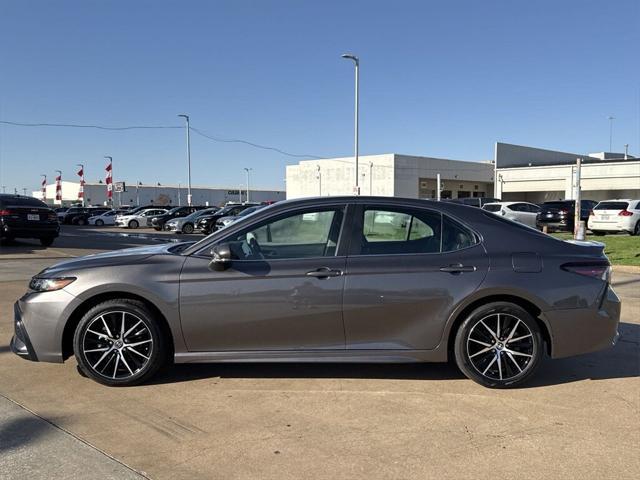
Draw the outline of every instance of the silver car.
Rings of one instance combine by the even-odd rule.
[[[17,355],[34,361],[61,362],[74,354],[81,373],[105,385],[133,385],[150,379],[164,363],[251,361],[256,362],[444,362],[453,357],[463,374],[486,387],[508,387],[522,384],[532,376],[545,354],[557,359],[610,347],[616,341],[621,304],[610,284],[610,265],[599,242],[565,242],[480,209],[452,203],[380,197],[326,197],[282,202],[263,209],[198,242],[137,248],[81,257],[46,268],[31,280],[28,291],[15,304],[15,333],[10,346]]]
[[[167,221],[164,225],[165,230],[181,233],[190,234],[194,232],[196,222],[201,216],[214,213],[221,209],[217,207],[210,207],[202,210],[198,210],[185,217],[178,217]]]

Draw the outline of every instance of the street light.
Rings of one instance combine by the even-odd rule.
[[[188,186],[187,199],[187,203],[190,207],[192,205],[191,182],[191,169],[190,146],[190,130],[189,115],[181,114],[177,116],[184,118],[186,122],[187,144],[188,169]]]
[[[322,185],[321,170],[321,166],[319,165],[317,165],[317,177],[319,184],[319,196],[322,196]]]
[[[245,167],[244,169],[246,172],[246,202],[248,203],[250,200],[250,171],[252,171],[252,168],[249,168]]]
[[[612,144],[613,126],[613,121],[616,118],[611,115],[607,117],[609,121],[610,125],[610,137],[609,148],[609,152],[612,152]]]
[[[355,66],[355,148],[354,146],[355,154],[355,194],[359,195],[360,192],[358,180],[358,168],[359,134],[359,58],[352,54],[343,54],[341,58],[352,60]]]
[[[372,193],[372,175],[373,163],[371,160],[369,163],[369,194],[371,197]]]

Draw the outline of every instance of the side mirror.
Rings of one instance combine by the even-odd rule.
[[[211,251],[212,258],[208,266],[209,269],[213,271],[223,271],[230,267],[232,260],[231,250],[229,244],[221,244],[213,247]]]

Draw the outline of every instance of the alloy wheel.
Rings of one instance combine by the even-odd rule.
[[[134,376],[144,369],[149,362],[153,352],[154,344],[152,333],[146,323],[138,316],[126,311],[108,311],[101,313],[90,321],[83,333],[81,341],[82,354],[85,358],[88,365],[96,375],[113,380],[125,380]]]
[[[529,370],[538,352],[533,333],[526,323],[514,315],[506,313],[493,313],[478,320],[469,331],[466,343],[466,349],[469,361],[477,372],[488,379],[501,381],[512,380],[522,376]]]

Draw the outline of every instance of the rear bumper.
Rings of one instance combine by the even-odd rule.
[[[588,229],[595,231],[633,231],[635,225],[630,221],[625,219],[621,220],[613,221],[604,221],[592,220],[590,219],[588,223]]]
[[[619,336],[618,329],[621,307],[621,303],[611,286],[607,286],[598,309],[579,308],[575,309],[564,309],[547,311],[542,314],[545,322],[549,325],[552,346],[551,353],[551,358],[561,358],[593,352],[608,348],[615,345]]]
[[[18,223],[15,224],[11,223],[0,223],[0,237],[23,238],[54,238],[58,236],[60,227],[58,223],[52,223],[33,225]]]

